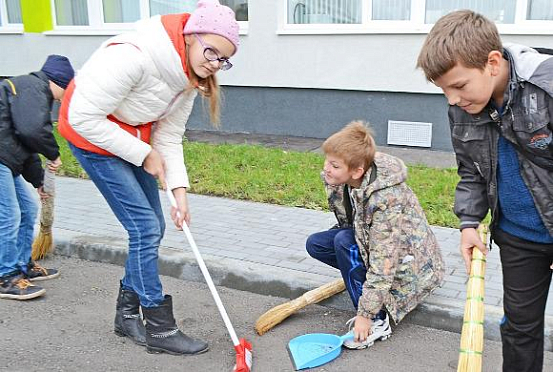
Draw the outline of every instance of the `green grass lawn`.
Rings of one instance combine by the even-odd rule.
[[[250,145],[215,145],[192,142],[186,142],[183,147],[190,180],[192,193],[217,196],[322,210],[328,210],[324,189],[319,175],[323,164],[323,155],[312,153],[296,152]],[[449,227],[458,227],[457,217],[452,213],[454,192],[458,178],[455,169],[439,169],[420,166],[410,166],[408,183],[417,195],[431,224]],[[87,177],[68,148],[65,140],[59,138],[63,166],[59,174],[74,177]]]

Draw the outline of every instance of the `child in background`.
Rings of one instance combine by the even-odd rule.
[[[475,229],[490,209],[492,215],[491,228],[492,238],[499,246],[502,265],[505,315],[501,327],[503,350],[503,371],[537,372],[543,369],[544,329],[544,313],[552,275],[550,266],[553,259],[553,152],[551,119],[553,115],[553,58],[521,45],[509,44],[503,45],[495,24],[481,15],[468,10],[451,12],[439,20],[428,35],[418,58],[418,65],[424,72],[427,79],[442,89],[449,103],[449,118],[453,145],[456,156],[460,178],[455,195],[455,212],[460,219],[461,235],[461,253],[469,270],[473,247],[487,252]]]
[[[68,84],[74,75],[74,71],[67,57],[50,54],[40,71],[26,75],[5,79],[0,85],[0,298],[20,300],[26,300],[38,297],[45,293],[44,289],[29,282],[54,278],[60,275],[57,269],[46,269],[31,260],[32,243],[38,207],[24,179],[31,183],[37,190],[41,198],[50,197],[42,191],[44,174],[39,153],[51,161],[49,167],[54,173],[61,164],[58,145],[52,132],[51,111],[54,100],[61,100]]]
[[[377,340],[384,340],[392,334],[388,313],[397,324],[443,281],[444,266],[438,244],[415,195],[405,182],[407,177],[407,169],[401,160],[387,154],[376,152],[374,140],[369,130],[360,122],[353,122],[327,139],[322,147],[326,157],[323,174],[329,203],[329,209],[335,213],[338,223],[334,228],[311,235],[307,240],[306,247],[309,254],[318,260],[340,270],[357,315],[349,323],[353,322],[353,339],[345,342],[344,346],[351,349],[361,349],[369,347]]]

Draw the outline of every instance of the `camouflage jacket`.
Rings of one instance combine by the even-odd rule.
[[[358,305],[358,314],[367,317],[374,316],[384,305],[396,324],[442,283],[444,274],[444,265],[438,244],[416,196],[406,183],[407,169],[401,160],[383,153],[376,153],[374,167],[366,172],[361,186],[351,190],[352,210],[350,225],[343,198],[348,198],[346,185],[331,186],[325,185],[329,201],[329,206],[336,216],[340,227],[353,227],[362,258],[367,268],[366,279]],[[371,173],[376,171],[376,178],[371,182]]]

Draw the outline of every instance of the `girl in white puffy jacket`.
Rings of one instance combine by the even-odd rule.
[[[208,343],[185,336],[176,326],[172,310],[172,297],[163,293],[157,267],[158,249],[165,227],[156,178],[164,188],[169,188],[176,198],[178,207],[171,210],[172,219],[177,227],[190,221],[186,192],[189,183],[183,156],[182,141],[187,120],[192,108],[197,92],[209,99],[212,122],[217,123],[219,111],[219,87],[214,75],[220,70],[227,70],[233,66],[228,59],[235,54],[239,43],[238,26],[233,11],[216,0],[199,0],[197,9],[191,14],[176,14],[161,16],[138,22],[136,31],[120,35],[107,40],[84,65],[67,89],[60,111],[59,131],[68,140],[72,152],[98,188],[129,235],[129,252],[116,306],[115,331],[118,335],[128,337],[137,344],[146,345],[149,352],[165,352],[173,354],[196,354],[208,350]],[[141,307],[146,323],[145,327],[139,311]]]

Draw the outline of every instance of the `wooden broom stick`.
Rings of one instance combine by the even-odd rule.
[[[259,317],[256,323],[255,328],[256,332],[261,336],[278,324],[295,312],[311,304],[317,303],[334,295],[344,290],[345,286],[343,280],[341,278],[334,281],[307,292],[298,298],[275,307],[271,309]]]
[[[467,295],[461,337],[457,372],[480,372],[482,369],[482,355],[484,339],[484,285],[486,258],[478,248],[474,247],[472,253],[471,269],[467,286]],[[478,229],[479,236],[484,244],[487,244],[487,226],[481,224]]]
[[[31,256],[33,260],[38,260],[44,258],[47,254],[53,250],[52,228],[54,217],[55,178],[55,174],[46,167],[44,177],[43,188],[44,192],[50,195],[47,199],[41,201],[40,230],[37,237],[33,242]],[[48,164],[51,161],[47,161]]]

